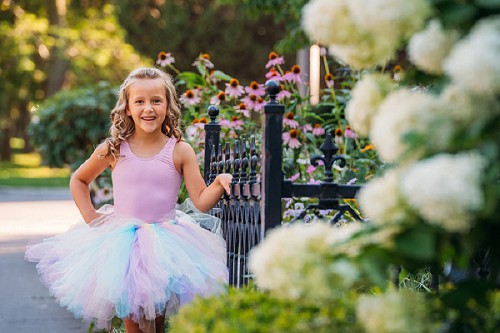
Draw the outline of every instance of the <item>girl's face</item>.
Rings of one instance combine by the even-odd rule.
[[[157,132],[161,132],[161,128],[167,114],[167,103],[165,87],[161,79],[140,79],[130,85],[129,90],[128,106],[126,112],[127,115],[132,117],[134,122],[136,131],[141,131],[148,134],[152,134]]]

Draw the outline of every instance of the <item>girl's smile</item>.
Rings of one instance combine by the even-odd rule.
[[[134,83],[130,86],[127,111],[126,112],[128,116],[132,117],[136,130],[149,134],[157,132],[161,132],[161,128],[167,113],[167,103],[165,87],[161,79],[143,79]]]

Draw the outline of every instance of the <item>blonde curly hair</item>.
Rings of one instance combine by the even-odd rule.
[[[120,87],[118,94],[118,99],[110,115],[111,122],[110,135],[106,140],[108,144],[108,151],[106,156],[112,156],[116,161],[119,156],[119,150],[120,144],[130,136],[135,130],[135,125],[131,117],[126,114],[128,106],[129,91],[132,84],[142,79],[160,79],[164,82],[167,104],[167,114],[161,128],[162,132],[169,137],[174,137],[180,142],[182,135],[180,128],[180,108],[173,79],[170,75],[156,68],[139,68],[132,71],[124,81]]]

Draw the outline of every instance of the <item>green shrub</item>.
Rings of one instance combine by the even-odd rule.
[[[94,86],[67,91],[61,91],[45,101],[34,114],[28,130],[34,146],[38,148],[42,156],[43,163],[53,167],[61,167],[69,164],[73,169],[84,161],[90,153],[107,135],[110,121],[109,114],[116,101],[116,90],[106,82],[102,82]]]
[[[229,293],[207,298],[197,298],[190,304],[182,307],[178,315],[172,318],[170,333],[209,333],[213,332],[222,333],[258,333],[271,332],[276,333],[285,332],[289,333],[310,332],[320,333],[339,332],[357,332],[354,326],[354,316],[351,298],[347,297],[340,302],[345,304],[335,304],[325,305],[307,304],[276,298],[267,293],[249,289],[242,290],[230,289]]]

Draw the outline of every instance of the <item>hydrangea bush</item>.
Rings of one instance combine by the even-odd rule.
[[[347,325],[355,332],[495,332],[500,326],[499,256],[500,246],[496,238],[500,232],[499,215],[500,131],[500,6],[496,1],[414,0],[311,0],[303,10],[303,26],[311,38],[323,44],[340,61],[361,71],[360,80],[353,88],[346,116],[357,135],[370,138],[384,163],[379,175],[367,183],[359,194],[360,207],[370,223],[333,226],[317,223],[291,224],[271,231],[250,256],[250,265],[258,290],[256,294],[294,302],[298,307],[311,304],[334,308],[345,315],[328,317],[331,331]],[[225,322],[236,332],[272,332],[265,322],[250,317],[233,325],[224,316],[212,315],[197,326]],[[428,277],[429,270],[440,279],[439,292],[413,283],[413,277],[420,273]],[[179,325],[211,306],[197,303],[185,308],[173,322]],[[298,323],[289,320],[287,332],[315,331],[312,323]],[[207,332],[202,329],[196,330],[174,325],[174,332]],[[395,285],[401,270],[411,277]],[[238,311],[238,306],[227,303],[224,311]],[[395,72],[400,84],[394,85],[389,74]],[[238,291],[243,299],[252,299],[248,292]],[[394,63],[401,63],[403,68],[392,69]],[[286,306],[280,306],[282,313],[290,311]]]

